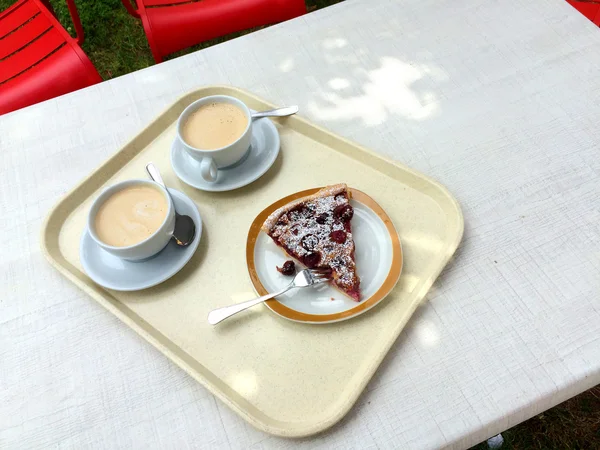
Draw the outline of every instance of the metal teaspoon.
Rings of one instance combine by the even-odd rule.
[[[193,220],[190,216],[178,214],[175,210],[176,219],[175,220],[175,225],[172,238],[178,246],[185,247],[189,245],[194,239],[196,230],[196,226]],[[151,179],[163,187],[167,190],[168,195],[171,196],[156,166],[152,163],[147,163],[146,169]]]

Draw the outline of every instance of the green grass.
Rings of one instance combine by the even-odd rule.
[[[502,433],[504,440],[503,450],[596,450],[600,449],[600,385],[599,385],[551,409],[528,420]],[[488,448],[485,443],[481,443],[470,450],[484,450]]]
[[[120,0],[75,0],[85,33],[83,48],[94,64],[103,78],[108,79],[147,67],[154,63],[141,23],[127,13]],[[505,440],[504,449],[563,449],[567,450],[600,449],[600,387],[597,387],[558,406],[503,433]],[[73,26],[64,0],[50,0],[61,23],[73,34]],[[237,33],[235,35],[200,44],[170,57],[175,57],[212,45],[245,33]],[[328,6],[342,0],[306,0],[309,10]],[[10,6],[16,0],[0,0],[0,12]],[[487,449],[486,444],[482,443],[473,449]]]

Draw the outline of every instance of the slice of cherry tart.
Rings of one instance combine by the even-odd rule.
[[[360,301],[360,280],[356,273],[355,248],[352,233],[351,222],[354,212],[349,202],[350,194],[346,184],[336,184],[322,189],[314,194],[294,201],[273,212],[261,227],[290,257],[294,258],[309,268],[323,268],[331,270],[331,284],[356,301]]]

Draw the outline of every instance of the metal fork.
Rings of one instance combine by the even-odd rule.
[[[305,269],[298,273],[290,284],[281,290],[255,299],[232,305],[213,310],[208,315],[208,321],[212,326],[244,310],[280,295],[294,288],[302,288],[319,284],[328,281],[330,276],[330,272],[324,269]]]

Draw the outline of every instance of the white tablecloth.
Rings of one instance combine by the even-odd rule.
[[[352,1],[44,103],[0,117],[0,225],[0,448],[324,448],[404,448],[467,447],[510,427],[600,382],[600,30],[561,0],[519,0],[515,2],[418,0]],[[74,287],[45,262],[38,243],[42,219],[58,199],[184,92],[211,82],[240,86],[281,105],[298,103],[304,117],[440,180],[460,200],[465,217],[465,236],[454,261],[441,276],[356,405],[341,423],[318,437],[292,441],[268,436],[251,428],[146,342]]]

